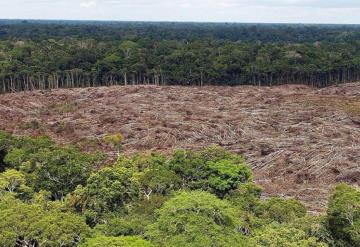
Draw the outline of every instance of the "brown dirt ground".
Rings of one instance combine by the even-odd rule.
[[[82,89],[64,89],[53,91],[41,91],[0,95],[0,129],[19,135],[48,135],[61,144],[74,144],[87,151],[102,150],[114,156],[110,148],[103,143],[103,135],[121,132],[125,139],[123,147],[125,152],[132,153],[137,151],[156,150],[167,153],[176,148],[188,148],[197,149],[214,143],[243,155],[254,170],[256,181],[264,187],[266,196],[274,195],[297,197],[306,203],[312,211],[317,212],[324,208],[330,190],[336,182],[345,182],[360,185],[360,166],[358,162],[360,157],[360,84],[346,84],[336,87],[317,89],[297,85],[273,87],[253,87],[249,86],[229,87],[166,87],[144,86],[88,88]]]

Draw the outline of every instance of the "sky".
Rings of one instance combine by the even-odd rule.
[[[54,19],[77,20],[109,20],[132,21],[184,21],[207,22],[250,22],[273,23],[328,23],[351,24],[360,24],[360,0],[0,0],[0,19]]]

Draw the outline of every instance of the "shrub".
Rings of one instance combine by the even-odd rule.
[[[90,236],[91,231],[85,223],[84,219],[80,216],[74,214],[63,212],[59,210],[47,210],[42,207],[42,205],[34,204],[27,204],[13,198],[11,194],[8,194],[0,199],[0,210],[1,214],[0,229],[0,246],[38,246],[40,245],[45,247],[62,246],[75,246],[83,241],[86,237]]]
[[[145,227],[151,222],[146,215],[133,214],[128,216],[111,218],[106,220],[106,224],[100,224],[95,227],[97,231],[106,236],[116,236],[114,237],[122,236],[126,236],[143,235],[145,232]]]
[[[50,191],[55,199],[60,199],[75,189],[79,185],[84,185],[90,175],[92,168],[99,158],[98,156],[84,154],[72,148],[57,148],[52,150],[48,149],[43,149],[30,157],[29,163],[24,163],[27,165],[22,167],[26,172],[30,173],[33,186],[39,190],[45,190]]]
[[[152,195],[160,194],[165,196],[169,194],[173,191],[179,189],[181,184],[181,180],[179,176],[169,169],[166,163],[166,159],[163,155],[155,153],[145,153],[143,154],[139,154],[129,157],[121,156],[118,161],[116,165],[118,167],[124,167],[133,171],[134,179],[139,183],[139,187],[141,192],[141,196],[149,200]]]
[[[28,197],[28,195],[32,193],[32,188],[28,187],[26,184],[25,175],[21,172],[13,169],[9,169],[4,172],[0,174],[0,195],[6,192],[15,193],[16,193],[18,197],[24,198]]]
[[[226,151],[224,149],[214,146],[199,152],[185,151],[180,150],[174,152],[169,162],[169,167],[177,174],[181,177],[183,187],[193,190],[197,190],[199,189],[213,193],[222,198],[231,191],[239,187],[240,184],[252,181],[252,173],[250,168],[246,165],[244,163],[243,159],[239,156]]]
[[[84,244],[80,245],[80,247],[105,247],[103,246],[110,247],[155,247],[151,243],[145,240],[140,237],[132,236],[134,237],[112,237],[98,236],[100,237],[91,238],[87,240]]]
[[[258,247],[264,246],[262,247],[325,247],[328,246],[324,243],[319,243],[315,237],[308,237],[304,231],[286,225],[282,225],[275,223],[266,226],[257,230],[254,234],[253,240],[255,240],[255,245]]]
[[[360,246],[360,190],[345,184],[340,184],[335,188],[334,192],[330,198],[328,206],[327,215],[327,225],[334,238],[338,243],[339,246]]]
[[[125,168],[114,168],[108,167],[102,169],[97,172],[92,174],[88,179],[85,187],[79,186],[72,194],[67,197],[67,201],[69,205],[77,209],[81,212],[84,212],[87,217],[87,222],[91,225],[98,223],[100,218],[104,215],[110,212],[126,212],[126,206],[130,204],[138,199],[138,184],[132,180],[132,172]]]
[[[241,219],[242,215],[241,212],[237,211],[227,202],[219,199],[213,195],[206,192],[198,191],[192,192],[183,192],[166,202],[162,208],[158,212],[158,218],[156,222],[148,227],[146,234],[153,242],[162,246],[190,246],[198,247],[207,246],[244,246],[246,241],[241,230],[247,226]]]
[[[231,192],[229,194],[226,198],[227,199],[234,205],[235,205],[243,210],[254,213],[256,209],[260,204],[261,203],[260,196],[261,198],[262,189],[261,187],[255,184],[250,182],[251,183],[246,183],[242,184],[237,188],[239,189],[234,190]]]
[[[107,135],[103,138],[105,142],[106,143],[110,145],[118,151],[120,151],[122,147],[123,136],[119,133],[118,134],[108,135]]]
[[[276,198],[271,198],[261,203],[256,213],[259,217],[280,223],[286,223],[291,222],[297,218],[305,217],[307,211],[305,206],[299,201],[294,199],[285,199],[274,197]]]
[[[77,186],[85,183],[91,172],[93,166],[103,158],[98,154],[95,155],[82,153],[76,149],[69,147],[58,147],[47,137],[28,138],[30,137],[11,138],[6,142],[2,140],[0,135],[0,145],[6,146],[6,154],[4,158],[5,169],[7,167],[22,171],[29,185],[36,189],[36,191],[45,190],[50,191],[54,199],[60,199],[67,194],[74,190]]]

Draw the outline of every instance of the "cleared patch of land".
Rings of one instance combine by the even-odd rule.
[[[256,181],[264,187],[265,195],[294,196],[304,201],[311,210],[318,211],[325,206],[329,191],[336,182],[345,182],[360,185],[360,84],[346,84],[341,86],[322,89],[315,89],[304,86],[254,87],[247,86],[237,87],[168,87],[140,86],[74,89],[67,89],[52,91],[41,91],[0,95],[0,129],[16,134],[48,135],[59,143],[66,144],[74,144],[87,151],[102,150],[109,153],[111,157],[115,153],[102,141],[105,134],[120,133],[124,136],[124,152],[131,153],[139,151],[154,150],[167,153],[176,148],[187,148],[196,149],[213,144],[217,144],[243,155],[253,168]]]

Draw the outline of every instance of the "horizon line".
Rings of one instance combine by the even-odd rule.
[[[50,21],[59,22],[65,22],[69,21],[78,22],[111,22],[128,23],[126,22],[133,23],[185,23],[192,24],[190,23],[205,24],[251,24],[262,24],[267,25],[265,24],[280,25],[340,25],[338,26],[350,25],[348,26],[360,25],[360,23],[331,23],[299,22],[258,22],[236,21],[200,21],[190,20],[186,21],[180,20],[122,20],[116,19],[118,20],[112,19],[114,20],[108,19],[53,19],[49,19],[27,18],[0,18],[0,21],[44,21],[52,22]]]

